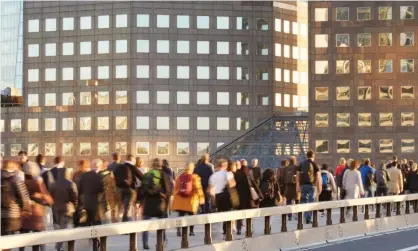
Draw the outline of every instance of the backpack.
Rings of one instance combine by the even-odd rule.
[[[161,184],[162,176],[161,172],[158,170],[151,170],[144,175],[142,185],[144,192],[148,195],[155,195],[159,194],[162,190]]]
[[[370,170],[369,170],[366,175],[365,183],[367,187],[369,187],[373,185],[374,185],[374,176],[372,171]]]
[[[179,178],[179,194],[184,197],[189,197],[192,195],[193,187],[193,177],[191,174],[183,173]]]
[[[301,184],[313,184],[315,183],[314,164],[312,161],[308,160],[301,164],[300,170],[301,174],[300,173],[301,180]]]
[[[328,174],[326,172],[322,172],[321,174],[322,180],[322,186],[323,190],[327,190],[329,182],[328,179]]]
[[[377,184],[378,187],[387,187],[387,182],[390,181],[390,178],[388,173],[387,170],[383,169],[378,169],[375,174],[374,180]]]
[[[284,180],[286,184],[294,184],[296,183],[295,178],[296,172],[296,168],[293,165],[285,167],[284,172]]]

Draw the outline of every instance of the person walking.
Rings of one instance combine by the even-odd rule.
[[[103,210],[107,218],[107,220],[110,215],[110,222],[114,223],[119,222],[118,210],[119,202],[119,198],[116,191],[116,185],[113,173],[107,169],[103,162],[103,164],[98,166],[98,173],[102,181],[104,189],[104,193],[101,202]]]
[[[409,193],[413,194],[418,193],[418,164],[413,162],[411,170],[408,172],[407,177],[407,181],[409,185]]]
[[[74,173],[73,178],[73,182],[75,182],[78,187],[80,179],[80,178],[82,174],[89,170],[90,166],[90,162],[87,160],[81,160],[77,162],[78,166],[78,170]]]
[[[281,173],[281,178],[284,189],[284,190],[283,194],[286,199],[286,205],[298,204],[299,203],[299,199],[297,195],[296,186],[296,174],[297,170],[296,157],[292,156],[289,160],[290,161],[283,162],[283,164],[287,164],[283,169]],[[292,215],[290,212],[288,215],[288,221],[292,220]]]
[[[114,172],[116,168],[121,162],[121,158],[119,154],[120,153],[115,152],[113,153],[112,154],[112,163],[107,167],[109,171]]]
[[[54,201],[52,209],[56,219],[57,229],[68,229],[68,224],[72,219],[77,207],[78,203],[78,192],[76,184],[71,180],[73,176],[72,169],[67,168],[63,168],[58,172],[58,176],[54,183],[50,187],[51,194]],[[58,242],[55,247],[57,251],[62,251],[64,250],[62,242]]]
[[[404,182],[401,169],[397,167],[401,167],[398,165],[396,161],[393,161],[391,165],[387,169],[388,174],[389,172],[390,179],[388,183],[387,182],[388,190],[388,195],[398,195],[402,193],[403,189]]]
[[[281,164],[277,171],[277,178],[282,196],[284,196],[285,197],[286,183],[285,179],[286,175],[285,168],[289,165],[289,161],[287,160],[283,160],[282,159]],[[286,199],[287,201],[287,198]]]
[[[240,170],[237,171],[235,175],[236,189],[238,193],[239,199],[239,205],[238,209],[241,210],[254,208],[258,208],[260,200],[262,200],[263,196],[253,177],[250,173],[250,169],[246,166],[242,166]],[[241,235],[242,220],[237,220],[237,235]]]
[[[173,191],[174,187],[174,182],[176,177],[175,173],[171,167],[170,169],[170,166],[167,160],[163,158],[162,163],[162,171],[169,177],[170,183],[170,190]],[[167,197],[167,202],[166,202],[168,206],[167,209],[167,216],[170,215],[171,215],[171,207],[172,197],[171,195],[168,199]]]
[[[186,166],[185,170],[180,176],[176,178],[174,190],[174,197],[172,206],[172,210],[178,211],[180,217],[187,215],[196,215],[198,211],[199,206],[204,204],[204,199],[205,199],[199,175],[193,174],[194,168],[194,164],[190,162]],[[190,225],[190,236],[194,236],[194,227]],[[180,228],[177,228],[177,236],[181,236]]]
[[[141,189],[142,181],[136,177],[135,186],[136,195],[137,195],[134,207],[134,211],[133,220],[139,220],[142,214],[141,212],[142,208],[143,194],[141,191]],[[144,162],[140,157],[136,157],[135,163],[135,167],[142,173],[143,176],[146,172],[145,166],[144,168],[143,166]]]
[[[29,161],[24,164],[23,169],[24,174],[25,172],[25,184],[28,191],[31,204],[31,213],[26,215],[22,215],[22,226],[19,233],[24,233],[45,231],[44,217],[45,215],[45,205],[51,206],[53,204],[53,200],[46,188],[45,184],[43,183],[42,179],[39,179],[40,175],[40,169],[38,165],[34,162]],[[40,250],[45,251],[45,245],[40,245]],[[22,247],[18,249],[22,251],[26,248]]]
[[[316,198],[320,195],[322,191],[322,187],[321,180],[322,180],[320,172],[319,167],[315,161],[314,162],[315,156],[315,152],[311,150],[307,152],[307,159],[300,163],[296,175],[296,183],[297,191],[301,192],[301,204],[315,202]],[[305,212],[304,215],[306,223],[308,224],[312,223],[312,212]]]
[[[143,219],[148,220],[152,218],[167,218],[167,199],[171,196],[172,192],[170,184],[170,180],[168,176],[162,171],[162,164],[159,158],[155,158],[152,163],[151,170],[144,175],[142,182],[142,190],[144,198],[144,204]],[[148,231],[142,232],[143,246],[144,249],[149,249],[148,238]],[[164,239],[166,242],[166,236],[164,231]]]
[[[257,186],[259,187],[261,182],[262,175],[261,168],[257,165],[259,164],[259,160],[257,158],[253,158],[255,159],[252,159],[252,164],[250,169],[250,173],[252,176]]]
[[[320,202],[325,201],[332,201],[332,196],[337,190],[337,189],[333,175],[331,174],[329,170],[329,166],[327,164],[323,164],[321,168],[322,191],[320,195],[319,196],[319,200]],[[323,217],[324,215],[324,210],[319,210],[322,214]]]
[[[350,164],[350,168],[344,173],[343,182],[343,186],[342,186],[345,192],[345,196],[344,199],[355,199],[359,198],[364,195],[364,189],[360,171],[358,171],[359,166],[359,162],[357,160],[353,160]],[[350,213],[351,207],[348,207],[346,213],[348,216]]]
[[[260,190],[263,196],[263,200],[261,201],[260,202],[260,208],[271,207],[278,206],[280,202],[282,199],[280,194],[279,185],[277,181],[277,178],[273,169],[269,168],[264,171],[260,186]]]
[[[46,171],[42,173],[42,177],[46,186],[49,191],[51,186],[57,179],[58,177],[59,170],[65,167],[65,162],[63,157],[61,156],[56,156],[54,159],[54,166],[48,171]]]
[[[211,202],[211,197],[208,192],[209,180],[213,173],[214,173],[214,169],[213,165],[209,162],[209,154],[203,154],[199,162],[196,166],[194,170],[194,174],[198,175],[200,177],[201,183],[205,196],[205,203],[202,207],[201,205],[199,212],[204,214],[213,212],[212,211],[211,206],[210,200]]]
[[[386,168],[386,165],[382,163],[376,170],[375,173],[374,180],[376,184],[376,196],[387,196],[388,194],[388,183],[390,180],[391,179],[389,174]]]
[[[40,170],[40,173],[43,173],[46,167],[46,157],[42,154],[38,154],[36,157],[36,162]]]
[[[359,170],[361,174],[362,181],[365,192],[365,196],[366,198],[373,197],[375,192],[376,187],[375,184],[374,179],[375,173],[375,169],[371,167],[370,163],[370,159],[365,159],[363,165]]]

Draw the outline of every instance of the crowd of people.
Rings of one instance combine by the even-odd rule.
[[[1,174],[1,235],[44,231],[47,208],[51,208],[54,229],[66,229],[71,223],[76,227],[154,218],[167,218],[172,210],[180,216],[256,208],[270,207],[337,199],[354,199],[364,197],[395,195],[407,192],[418,193],[418,175],[417,164],[412,161],[403,160],[399,162],[395,155],[390,162],[382,164],[377,168],[367,159],[362,161],[341,159],[334,172],[326,163],[320,166],[315,162],[315,154],[312,150],[307,153],[306,159],[299,163],[295,157],[283,160],[277,170],[272,168],[260,169],[257,159],[252,159],[250,166],[245,159],[234,161],[220,158],[215,160],[215,165],[210,163],[208,154],[203,155],[197,163],[188,163],[183,172],[176,177],[176,173],[169,167],[168,161],[156,158],[152,162],[150,170],[144,169],[144,161],[129,154],[123,162],[117,153],[112,153],[112,163],[99,159],[79,161],[75,173],[72,168],[67,168],[63,157],[56,156],[52,168],[46,167],[46,157],[38,154],[35,162],[29,161],[25,151],[20,151],[18,162],[8,160],[2,161]],[[242,219],[234,223],[234,229],[237,235],[241,235],[243,224]],[[149,249],[148,232],[142,232],[143,249]],[[312,223],[312,212],[305,212],[304,217],[307,224]],[[92,239],[93,251],[98,250],[100,244],[98,239]],[[63,251],[63,243],[56,243],[56,251]],[[189,236],[194,236],[194,227],[190,226]],[[287,219],[292,220],[293,216],[289,214]],[[222,230],[226,235],[226,224]],[[181,236],[180,227],[176,235]],[[46,250],[43,245],[40,250]]]

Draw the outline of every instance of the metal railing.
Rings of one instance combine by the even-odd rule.
[[[369,214],[370,206],[374,206],[375,210],[375,214],[373,219],[379,219],[383,217],[389,218],[404,215],[405,217],[410,216],[418,220],[418,194],[403,195],[369,198],[303,204],[226,212],[166,219],[150,220],[146,220],[131,222],[110,224],[88,227],[82,227],[73,229],[49,231],[38,233],[11,235],[13,236],[2,236],[0,243],[0,250],[15,248],[26,246],[32,246],[32,249],[38,251],[39,245],[60,242],[68,242],[68,251],[75,251],[75,241],[93,238],[99,238],[101,243],[100,250],[107,251],[107,237],[112,236],[129,234],[130,243],[129,246],[129,251],[137,251],[137,233],[145,231],[157,231],[157,251],[164,251],[163,230],[182,227],[181,249],[189,248],[188,233],[188,226],[197,225],[204,225],[204,238],[201,243],[207,245],[212,245],[212,224],[222,222],[226,222],[226,232],[225,239],[227,243],[233,241],[233,236],[232,221],[236,220],[245,219],[246,223],[246,238],[253,238],[252,223],[252,219],[264,217],[264,236],[272,234],[270,223],[271,216],[281,216],[281,232],[300,231],[304,229],[303,218],[303,213],[312,211],[313,215],[312,222],[312,229],[320,227],[318,223],[318,210],[325,210],[326,214],[325,226],[333,226],[332,217],[332,209],[339,209],[339,219],[338,224],[342,224],[346,223],[346,216],[345,211],[347,207],[351,207],[352,211],[352,221],[355,222],[371,220],[371,215]],[[297,224],[296,229],[290,230],[287,225],[287,213],[297,214]],[[364,206],[364,214],[363,219],[359,219],[358,206]],[[391,209],[394,209],[393,216]],[[414,213],[412,215],[411,206]],[[382,207],[386,209],[382,211]]]

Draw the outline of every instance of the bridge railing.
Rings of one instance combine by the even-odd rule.
[[[99,238],[101,243],[100,250],[107,251],[107,237],[112,236],[129,234],[130,238],[129,251],[137,251],[137,233],[145,231],[157,231],[157,251],[164,251],[163,230],[181,227],[182,229],[181,248],[188,248],[189,244],[187,231],[189,226],[196,225],[204,225],[205,232],[202,244],[208,245],[212,244],[212,234],[211,225],[215,223],[226,222],[226,232],[225,239],[227,242],[233,240],[233,236],[232,221],[246,219],[246,237],[251,239],[253,233],[252,229],[252,219],[257,218],[264,217],[264,235],[271,235],[270,217],[275,216],[281,216],[282,221],[281,232],[296,231],[304,229],[303,218],[303,213],[312,211],[313,215],[312,222],[312,228],[320,227],[318,223],[318,211],[322,210],[326,211],[326,221],[325,226],[329,226],[333,225],[332,216],[332,209],[339,209],[339,220],[336,224],[344,224],[346,220],[345,210],[350,206],[352,211],[352,222],[371,219],[370,210],[370,206],[374,206],[375,210],[374,219],[385,217],[398,216],[403,214],[408,215],[413,213],[418,216],[418,194],[403,195],[334,201],[273,207],[267,208],[243,210],[173,218],[153,220],[146,220],[111,224],[63,230],[47,231],[38,233],[22,234],[1,237],[0,246],[0,250],[5,250],[13,248],[32,246],[32,249],[38,251],[39,245],[60,242],[68,242],[68,251],[75,251],[75,241],[93,238]],[[290,230],[287,226],[287,213],[297,214],[297,224],[296,229]],[[360,220],[358,210],[358,206],[364,206],[364,216]],[[395,209],[393,213],[391,209]]]

